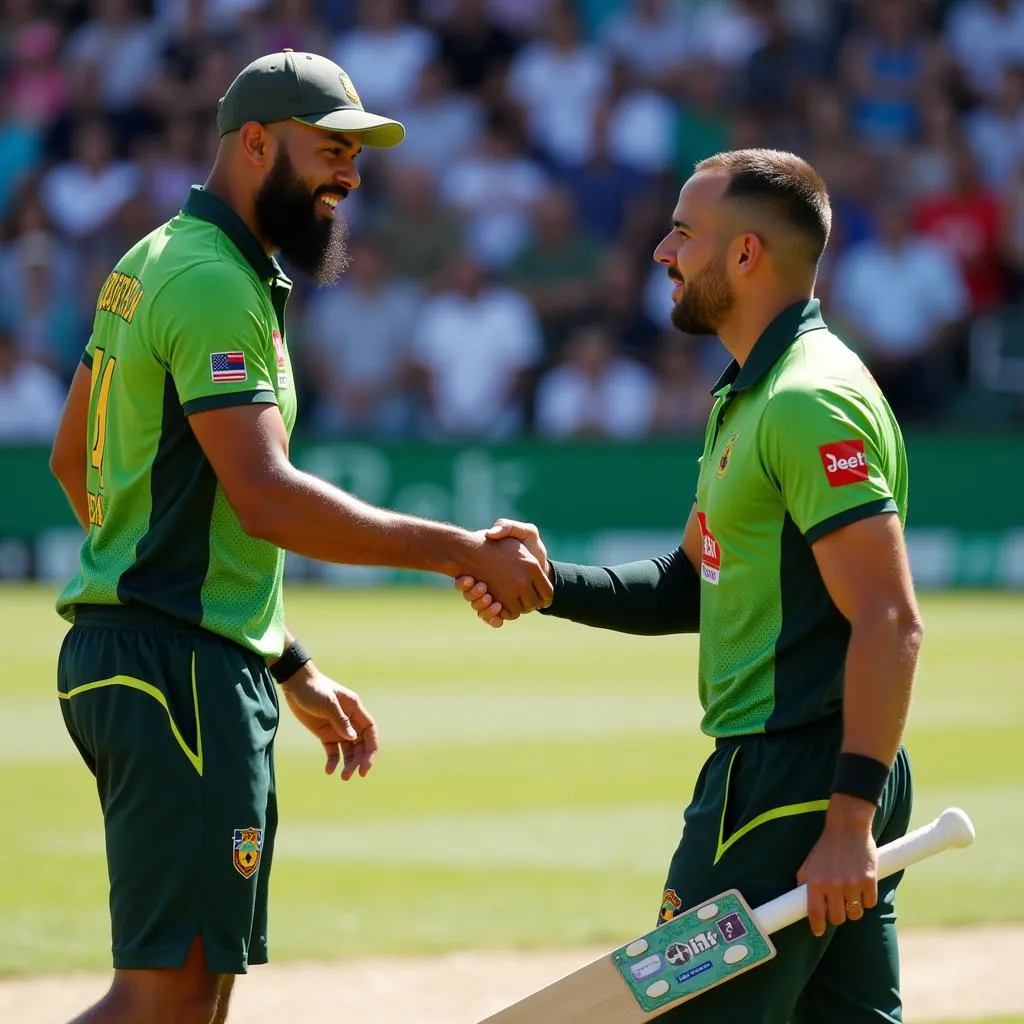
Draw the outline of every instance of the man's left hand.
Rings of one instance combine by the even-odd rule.
[[[325,773],[332,774],[342,762],[341,780],[348,781],[357,773],[364,778],[371,768],[379,746],[377,730],[374,720],[363,707],[357,693],[342,686],[321,673],[310,662],[280,686],[289,706],[297,719],[321,741],[326,755]]]
[[[871,828],[875,807],[868,802],[841,794],[832,794],[822,834],[797,873],[797,881],[808,887],[808,915],[812,931],[817,937],[824,934],[827,921],[838,926],[847,921],[859,921],[865,910],[874,907],[877,901],[877,851]]]

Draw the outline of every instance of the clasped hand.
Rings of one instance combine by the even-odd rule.
[[[517,607],[510,607],[491,591],[497,590],[497,586],[491,586],[488,581],[469,574],[459,575],[454,584],[484,623],[499,629],[505,621],[514,619],[524,612],[549,606],[553,597],[553,586],[551,580],[551,569],[546,550],[535,525],[499,518],[483,535],[491,545],[514,540],[527,550],[540,568],[542,579],[534,588],[537,598],[531,607],[524,604]]]

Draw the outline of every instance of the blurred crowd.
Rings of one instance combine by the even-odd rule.
[[[697,160],[725,148],[772,146],[804,154],[829,182],[836,222],[817,289],[830,323],[860,351],[906,422],[966,422],[991,410],[991,401],[972,402],[972,346],[978,323],[1016,307],[1024,292],[1024,0],[300,0],[0,0],[0,443],[48,439],[89,332],[96,295],[114,262],[135,240],[180,209],[190,185],[204,181],[216,148],[215,105],[232,78],[253,57],[285,47],[328,54],[350,73],[367,107],[404,121],[409,135],[400,148],[361,156],[364,185],[345,202],[353,264],[339,284],[319,291],[299,280],[287,325],[304,405],[303,430],[326,437],[473,439],[665,436],[701,431],[725,354],[715,340],[685,337],[668,326],[670,288],[650,254],[668,225],[677,190]]]

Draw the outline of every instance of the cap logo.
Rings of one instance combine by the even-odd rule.
[[[339,71],[339,78],[343,89],[348,99],[353,103],[361,105],[361,100],[353,85],[349,76],[343,71]]]

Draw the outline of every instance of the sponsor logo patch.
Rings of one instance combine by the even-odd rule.
[[[246,879],[250,878],[256,873],[260,861],[263,843],[263,830],[259,828],[241,828],[233,830],[233,861],[235,869]]]
[[[271,333],[275,350],[277,367],[280,371],[286,369],[286,361],[284,343],[281,335],[279,331],[275,330]]]
[[[738,914],[732,913],[716,921],[716,925],[725,942],[730,943],[746,935],[747,931]]]
[[[688,944],[684,943],[674,942],[669,945],[665,951],[665,956],[668,963],[674,966],[680,966],[689,963],[692,958],[692,954]]]
[[[712,961],[706,961],[693,968],[677,975],[675,979],[677,983],[682,983],[712,968]]]
[[[641,981],[658,973],[663,969],[663,962],[659,954],[655,953],[632,965],[630,969],[633,977],[637,981]]]
[[[214,383],[242,382],[247,381],[247,367],[244,353],[240,351],[233,352],[222,352],[212,353],[210,357],[211,378]]]
[[[704,581],[718,586],[721,567],[721,549],[708,524],[706,516],[703,512],[698,512],[698,521],[700,529],[702,543],[701,566],[701,576]]]
[[[819,446],[819,452],[826,477],[831,487],[839,487],[869,480],[869,474],[864,441],[859,439],[850,439]]]
[[[674,889],[667,889],[664,893],[659,917],[660,923],[666,923],[672,920],[680,910],[682,905],[682,901]]]

